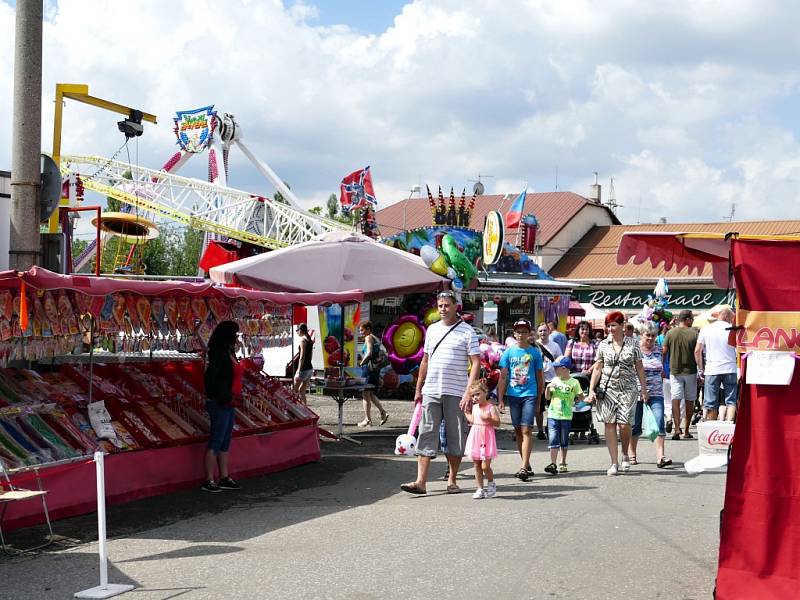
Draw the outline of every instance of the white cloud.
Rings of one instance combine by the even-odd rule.
[[[385,31],[362,35],[346,24],[318,26],[315,2],[232,0],[223,9],[208,0],[175,1],[131,0],[123,10],[112,0],[66,0],[48,4],[44,51],[43,148],[51,147],[53,94],[56,82],[86,82],[93,94],[156,113],[160,121],[139,140],[139,163],[158,169],[174,149],[170,120],[174,111],[212,104],[238,116],[250,148],[281,175],[307,205],[322,204],[344,174],[371,163],[379,200],[385,204],[407,197],[409,187],[418,182],[461,189],[480,172],[497,176],[487,181],[489,191],[517,193],[525,180],[538,191],[553,190],[555,169],[559,171],[559,188],[587,194],[592,171],[600,171],[603,184],[613,175],[622,220],[718,220],[736,203],[736,218],[796,217],[800,146],[793,104],[800,88],[800,40],[794,30],[800,11],[794,2],[744,0],[655,3],[621,0],[598,4],[585,1],[418,0],[405,6]],[[122,142],[114,116],[70,101],[65,110],[64,153],[111,155]],[[14,11],[0,2],[0,77],[12,82]],[[273,191],[240,154],[232,155],[230,184],[263,195]],[[10,166],[12,86],[0,89],[0,169]],[[204,178],[202,158],[186,172]]]

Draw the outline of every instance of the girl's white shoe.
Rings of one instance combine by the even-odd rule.
[[[475,492],[472,497],[474,499],[483,499],[487,497],[486,492],[483,488],[477,488]]]
[[[607,471],[607,476],[616,476],[618,473],[618,468],[616,464],[612,464],[610,468]]]

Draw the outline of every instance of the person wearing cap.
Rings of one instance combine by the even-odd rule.
[[[670,387],[671,391],[672,411],[674,426],[673,440],[681,439],[681,404],[684,403],[685,413],[683,424],[683,439],[693,439],[689,430],[694,410],[694,403],[697,398],[697,383],[698,369],[694,353],[698,338],[698,332],[692,328],[693,314],[691,310],[684,309],[678,315],[678,326],[671,328],[665,337],[662,351],[663,355],[669,354]]]
[[[576,400],[582,400],[584,396],[580,383],[570,375],[570,369],[572,362],[570,358],[563,356],[552,362],[557,376],[547,386],[545,390],[545,398],[549,400],[548,419],[549,446],[551,462],[544,470],[551,475],[568,472],[566,459],[574,404]],[[556,464],[559,448],[561,452],[561,462],[557,468]]]
[[[467,423],[463,411],[473,408],[469,388],[480,378],[480,351],[477,337],[473,328],[461,320],[457,312],[456,295],[451,291],[438,293],[436,305],[441,319],[427,328],[425,339],[423,358],[419,368],[414,401],[423,403],[416,450],[417,459],[417,477],[413,482],[405,483],[400,486],[403,491],[412,494],[425,494],[431,461],[436,455],[440,445],[439,436],[440,426],[444,420],[446,432],[448,472],[447,494],[455,494],[461,491],[455,480],[464,453],[467,434]]]
[[[539,409],[544,386],[542,354],[537,347],[531,345],[531,323],[526,319],[519,319],[514,324],[513,328],[516,345],[505,350],[499,362],[501,373],[497,389],[499,411],[504,412],[505,406],[508,405],[515,434],[515,438],[521,461],[521,467],[515,476],[525,482],[533,473],[530,463],[533,446],[532,430],[535,417]]]
[[[590,382],[588,403],[597,402],[597,412],[599,420],[605,424],[605,438],[611,461],[611,465],[607,471],[607,475],[614,476],[621,470],[625,472],[630,470],[629,450],[631,435],[631,425],[634,421],[636,404],[640,394],[645,402],[649,400],[640,346],[634,338],[625,337],[623,326],[626,320],[622,312],[614,311],[606,316],[605,321],[609,336],[598,345],[597,357]],[[617,442],[617,429],[619,425],[622,445],[622,464],[619,463],[619,450]]]

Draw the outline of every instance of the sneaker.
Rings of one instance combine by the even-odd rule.
[[[486,492],[483,488],[477,488],[472,497],[474,499],[483,499],[487,497]]]
[[[556,475],[558,473],[558,469],[556,464],[555,463],[551,463],[545,467],[544,471],[552,475]]]
[[[213,481],[209,480],[210,481],[206,481],[200,489],[203,491],[214,493],[217,493],[222,491],[219,485]]]
[[[567,463],[563,463],[559,465],[558,470],[559,473],[568,473]]]
[[[496,494],[496,482],[494,481],[489,481],[487,487],[485,491],[485,494],[487,498],[491,498],[495,496]]]
[[[241,490],[241,486],[235,481],[229,477],[225,477],[220,480],[218,484],[218,488],[224,490]]]
[[[389,418],[389,414],[388,412],[384,412],[380,420],[380,424],[383,425],[387,422]]]
[[[361,428],[368,427],[372,425],[371,421],[367,419],[365,419],[358,423],[357,422],[357,427]]]
[[[615,476],[618,474],[618,470],[617,465],[613,464],[612,464],[610,468],[607,471],[607,476]]]
[[[546,440],[547,438],[545,432],[540,430],[537,434],[537,439],[540,440]]]
[[[631,464],[628,458],[629,457],[623,457],[620,470],[624,472],[626,472],[630,471]]]

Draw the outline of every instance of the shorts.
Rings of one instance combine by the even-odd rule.
[[[216,453],[229,451],[234,421],[234,408],[229,405],[224,405],[219,403],[215,400],[207,399],[205,404],[210,420],[210,435],[207,444],[207,449],[214,451]]]
[[[313,375],[313,369],[307,369],[309,370],[304,370],[299,372],[296,376],[296,379],[298,379],[301,381],[309,381]]]
[[[717,410],[721,396],[721,388],[724,389],[724,399],[726,407],[736,405],[738,398],[738,382],[736,373],[726,373],[728,374],[706,375],[704,387],[704,408],[711,410]]]
[[[649,406],[655,418],[659,428],[659,437],[666,437],[664,410],[664,397],[650,397]],[[632,429],[632,434],[635,438],[641,436],[642,432],[643,410],[644,401],[638,401],[636,405],[635,412],[634,423]]]
[[[511,417],[512,424],[515,428],[520,427],[525,427],[532,428],[534,422],[536,411],[536,396],[530,396],[518,397],[512,396],[505,396],[505,402],[509,409]]]
[[[439,433],[442,419],[446,424],[447,455],[460,457],[464,456],[467,433],[467,422],[463,412],[459,406],[462,397],[450,395],[444,395],[440,397],[430,396],[424,396],[422,403],[422,412],[415,455],[435,458],[439,449]]]
[[[569,445],[569,435],[571,427],[571,420],[548,418],[548,433],[549,439],[548,448],[567,448]]]
[[[683,400],[693,403],[697,398],[697,374],[678,375],[672,374],[670,376],[671,400]]]
[[[374,386],[375,390],[371,390],[374,392],[379,387],[380,377],[380,370],[370,370],[365,367],[363,373],[367,384]]]

